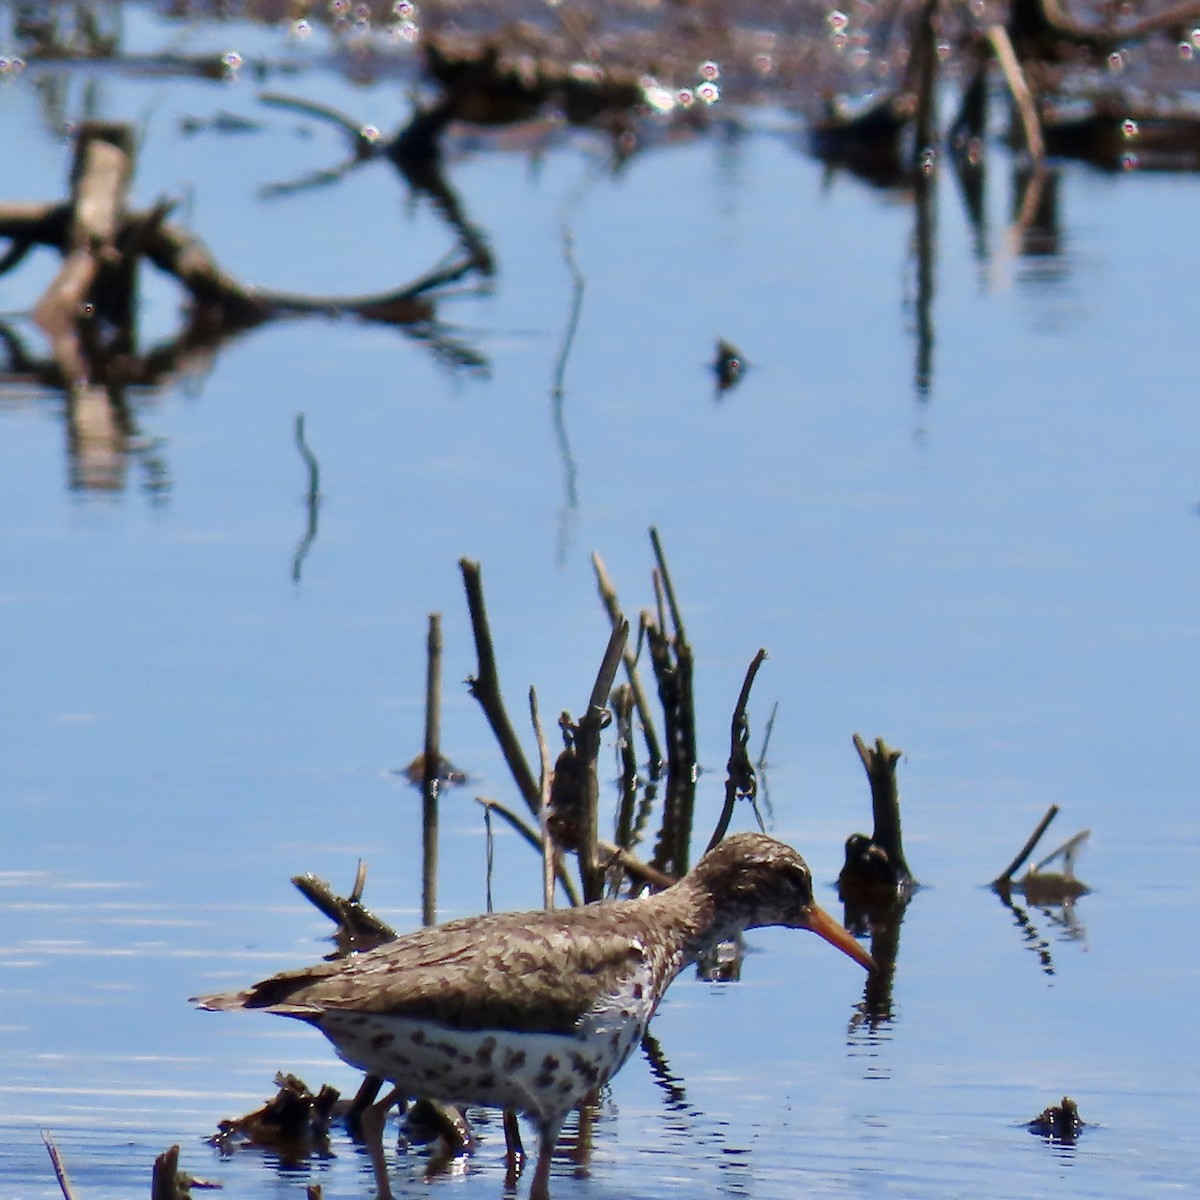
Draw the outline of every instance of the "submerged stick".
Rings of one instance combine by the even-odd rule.
[[[442,638],[440,613],[432,613],[428,616],[426,702],[422,796],[423,878],[422,902],[423,924],[430,925],[436,924],[438,853],[438,803],[440,756],[440,711]]]

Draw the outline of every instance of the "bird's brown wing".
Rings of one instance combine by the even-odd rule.
[[[238,993],[199,998],[201,1006],[214,1009],[257,1008],[310,1020],[325,1010],[356,1011],[429,1019],[457,1029],[511,1028],[540,1032],[569,1032],[598,997],[616,990],[622,978],[642,967],[646,960],[644,932],[634,902],[615,906],[596,906],[550,913],[495,914],[418,930],[365,954],[275,976]],[[623,909],[620,922],[614,920],[613,907]]]

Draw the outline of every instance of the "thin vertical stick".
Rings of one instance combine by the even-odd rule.
[[[636,652],[627,645],[623,657],[627,677],[632,689],[633,699],[641,722],[650,760],[651,771],[656,776],[665,759],[654,725],[652,712],[638,672]],[[592,552],[592,562],[599,591],[610,620],[614,625],[623,618],[618,598],[603,561],[598,553]]]
[[[589,699],[587,711],[577,724],[578,752],[584,771],[584,792],[578,853],[585,903],[592,903],[602,899],[605,868],[598,855],[598,819],[599,785],[597,767],[602,730],[608,719],[607,706],[609,697],[628,637],[630,623],[623,618],[612,627],[608,644]]]
[[[305,417],[302,412],[296,415],[294,430],[296,444],[308,472],[308,487],[306,495],[307,519],[306,531],[299,544],[293,558],[292,577],[294,582],[300,582],[304,560],[316,537],[318,526],[318,511],[321,499],[320,490],[319,464],[307,443],[305,437]]]
[[[440,707],[442,636],[439,613],[430,613],[427,643],[426,718],[425,723],[423,787],[423,889],[422,908],[424,925],[436,924],[437,916],[438,814],[438,794],[440,774]]]
[[[469,689],[483,709],[515,781],[531,813],[537,815],[539,800],[538,788],[503,703],[495,657],[485,606],[480,564],[462,557],[459,563],[464,582],[478,659],[477,675],[467,680]]]
[[[543,907],[547,910],[554,909],[554,896],[556,849],[549,828],[551,782],[553,771],[548,747],[540,721],[536,690],[531,684],[529,695],[531,719],[538,745],[540,768],[539,784],[541,799],[539,818],[541,840],[543,875]]]
[[[649,531],[653,549],[670,611],[676,638],[681,642],[686,642],[686,635],[683,625],[680,611],[658,532],[655,527],[651,527]]]
[[[767,656],[765,649],[760,648],[748,668],[731,721],[731,748],[728,762],[725,800],[722,811],[707,848],[711,851],[724,838],[732,817],[737,798],[742,795],[753,801],[757,788],[754,772],[746,748],[749,737],[749,724],[746,713],[750,692],[760,666]]]
[[[486,869],[486,912],[491,913],[493,909],[493,898],[492,887],[494,868],[494,837],[492,823],[492,811],[490,805],[484,805],[485,825]]]

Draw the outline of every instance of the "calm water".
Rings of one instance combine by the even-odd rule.
[[[909,858],[923,883],[902,929],[893,1022],[870,1033],[853,1022],[862,975],[810,938],[762,931],[739,986],[678,982],[654,1028],[685,1097],[670,1104],[642,1059],[621,1073],[598,1126],[591,1179],[557,1169],[556,1195],[1178,1196],[1200,1189],[1193,927],[1200,897],[1195,773],[1200,411],[1196,386],[1195,178],[1058,170],[1058,254],[1027,258],[1010,246],[1012,167],[998,139],[989,156],[983,255],[950,172],[938,176],[932,382],[920,392],[912,204],[814,163],[792,114],[757,110],[639,155],[614,176],[604,143],[579,133],[502,148],[475,138],[455,142],[446,172],[472,222],[490,238],[500,271],[489,293],[461,289],[437,311],[487,371],[450,370],[417,339],[350,321],[294,320],[251,332],[171,385],[135,398],[141,444],[117,494],[71,490],[61,400],[28,387],[0,390],[0,1193],[24,1198],[59,1194],[37,1131],[51,1130],[86,1200],[146,1193],[153,1155],[178,1140],[186,1170],[222,1180],[229,1197],[298,1196],[313,1177],[333,1196],[369,1195],[367,1167],[342,1138],[334,1159],[290,1174],[251,1152],[220,1162],[202,1140],[219,1119],[260,1102],[280,1068],[351,1090],[356,1082],[317,1035],[275,1020],[193,1013],[185,997],[319,957],[327,927],[287,881],[307,869],[348,890],[360,855],[371,863],[366,901],[402,928],[419,922],[417,795],[393,774],[421,745],[426,613],[442,611],[446,638],[444,749],[473,779],[444,805],[443,915],[482,910],[486,843],[475,795],[514,796],[482,717],[460,683],[475,666],[456,560],[479,558],[510,708],[536,683],[543,714],[582,710],[607,635],[588,556],[601,552],[630,613],[651,602],[648,525],[661,530],[698,658],[702,830],[719,808],[730,712],[752,653],[769,650],[753,699],[754,743],[778,700],[767,782],[776,832],[806,853],[831,908],[844,835],[869,823],[869,799],[850,734],[898,744]],[[180,215],[240,279],[288,289],[350,293],[391,288],[426,271],[455,244],[443,221],[382,162],[325,187],[269,198],[261,189],[340,161],[338,137],[301,116],[261,107],[251,79],[222,84],[30,69],[0,86],[0,200],[61,197],[69,149],[47,115],[127,118],[143,131],[135,201],[183,195]],[[1093,829],[1078,872],[1094,889],[1071,917],[1032,910],[1032,942],[983,884],[998,873],[1051,801],[1064,812],[1049,838]],[[345,83],[318,34],[287,51],[301,69],[269,85],[329,102],[388,131],[408,114],[400,83]],[[165,28],[134,12],[126,33],[136,47],[277,52],[282,38],[237,24]],[[484,1146],[454,1183],[423,1184],[419,1156],[396,1158],[397,1191],[500,1195],[502,1136],[483,1126]],[[534,907],[540,891],[527,851],[498,829],[495,905]],[[1021,1123],[1068,1092],[1093,1126],[1073,1151],[1044,1146]],[[305,473],[291,436],[299,411],[322,470],[319,530],[296,582],[292,564],[306,527]],[[569,229],[586,288],[558,422],[550,393],[572,297],[562,230]],[[57,266],[40,254],[0,281],[0,311],[26,312]],[[753,364],[740,387],[718,403],[707,368],[718,335],[734,340]],[[170,337],[180,301],[171,285],[146,277],[144,335]],[[184,134],[180,120],[224,111],[256,120],[258,132]]]

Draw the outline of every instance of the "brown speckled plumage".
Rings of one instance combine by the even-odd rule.
[[[368,953],[274,976],[240,992],[197,998],[208,1009],[259,1009],[308,1021],[323,1031],[346,1060],[419,1096],[520,1108],[540,1127],[541,1151],[533,1187],[534,1200],[547,1196],[550,1153],[566,1116],[592,1087],[607,1081],[623,1063],[675,975],[716,944],[747,929],[768,925],[812,929],[868,967],[871,959],[813,902],[810,872],[796,851],[762,834],[739,834],[726,839],[677,884],[658,894],[637,899],[551,912],[505,913],[468,918],[413,932]]]

